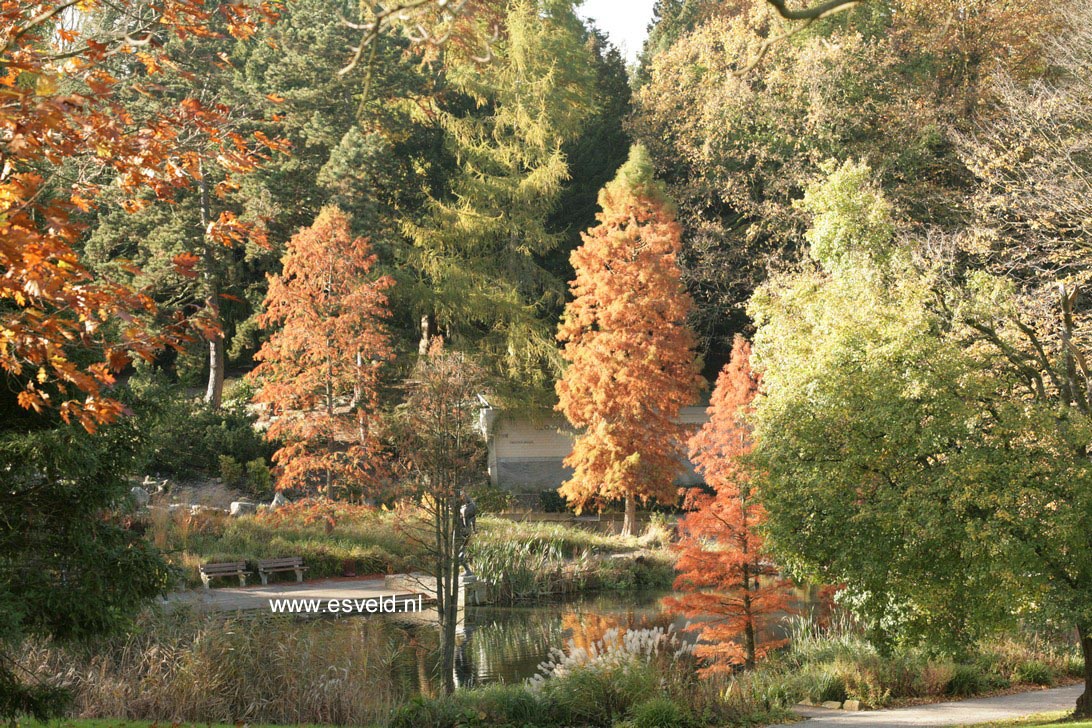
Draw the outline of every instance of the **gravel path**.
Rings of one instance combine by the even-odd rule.
[[[1084,687],[1080,684],[1061,688],[1033,691],[995,697],[981,698],[887,710],[852,712],[825,710],[821,708],[801,708],[801,714],[809,718],[803,723],[782,724],[770,728],[861,728],[890,728],[940,726],[957,726],[1007,720],[1045,712],[1072,710]]]

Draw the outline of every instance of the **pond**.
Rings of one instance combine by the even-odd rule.
[[[701,619],[690,620],[663,605],[663,600],[674,592],[664,590],[605,593],[561,601],[514,607],[466,607],[465,619],[457,639],[455,675],[459,687],[474,687],[497,683],[519,683],[537,674],[540,664],[549,659],[553,649],[566,649],[570,644],[587,649],[612,629],[630,630],[674,627],[691,644],[698,639],[698,630],[684,631],[689,625],[700,623]],[[437,664],[432,649],[439,638],[434,624],[410,625],[388,622],[388,626],[422,647],[402,662],[402,677],[408,687],[428,693],[435,686]],[[807,612],[814,603],[814,595],[802,590],[797,595],[797,604]]]
[[[540,663],[548,659],[552,649],[565,647],[571,643],[586,648],[603,637],[611,629],[645,629],[675,624],[676,629],[685,626],[686,620],[663,609],[662,599],[672,593],[661,591],[602,595],[555,603],[516,607],[467,607],[463,633],[459,637],[456,658],[456,678],[459,686],[470,687],[500,682],[505,683],[519,682],[536,674]]]

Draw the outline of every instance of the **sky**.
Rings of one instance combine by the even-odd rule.
[[[576,11],[583,17],[593,19],[598,27],[607,33],[613,43],[621,49],[628,62],[634,62],[640,52],[644,40],[647,34],[647,27],[652,17],[652,10],[655,0],[586,0]]]

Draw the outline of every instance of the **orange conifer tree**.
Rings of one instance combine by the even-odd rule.
[[[710,420],[690,439],[690,458],[715,492],[692,494],[686,500],[690,512],[680,523],[680,540],[675,588],[688,593],[668,602],[689,616],[716,615],[712,621],[702,622],[702,640],[695,653],[709,661],[708,671],[731,669],[739,664],[751,669],[757,661],[784,642],[771,637],[770,628],[775,621],[791,611],[791,583],[780,578],[764,552],[762,536],[756,530],[764,520],[764,511],[749,486],[747,472],[737,459],[751,450],[750,430],[743,417],[759,388],[759,377],[750,368],[750,345],[745,339],[736,336],[730,361],[718,378],[709,409]]]
[[[653,179],[651,162],[645,149],[637,145],[617,175],[600,193],[599,224],[583,235],[584,244],[571,255],[576,277],[570,285],[573,299],[566,308],[558,334],[568,366],[557,386],[558,408],[580,432],[566,463],[575,473],[559,490],[579,510],[594,502],[625,498],[624,534],[633,535],[637,501],[672,501],[677,493],[673,482],[681,467],[685,432],[676,420],[680,408],[693,401],[702,385],[693,336],[684,321],[693,303],[684,289],[676,259],[680,246],[680,229],[663,185]]]
[[[260,363],[250,376],[262,385],[254,400],[271,405],[274,419],[266,435],[284,445],[273,455],[277,468],[277,488],[316,492],[332,497],[362,497],[378,478],[381,449],[374,425],[381,364],[393,355],[382,321],[388,314],[386,291],[393,282],[389,276],[373,279],[370,275],[376,259],[365,239],[351,237],[348,215],[335,207],[324,208],[311,227],[301,230],[289,241],[281,275],[271,277],[261,325],[275,330],[256,356]]]

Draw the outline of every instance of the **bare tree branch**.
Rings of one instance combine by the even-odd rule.
[[[780,16],[789,20],[800,20],[813,21],[850,8],[859,4],[864,0],[827,0],[814,6],[797,10],[791,10],[787,8],[785,0],[766,0],[769,4],[775,8]]]
[[[854,7],[864,0],[829,0],[814,7],[801,10],[789,10],[786,6],[784,0],[766,0],[769,4],[775,8],[780,16],[787,19],[803,21],[801,24],[779,35],[764,40],[754,58],[743,67],[735,72],[736,77],[742,77],[747,75],[759,65],[773,46],[788,39],[810,27],[818,20]]]

